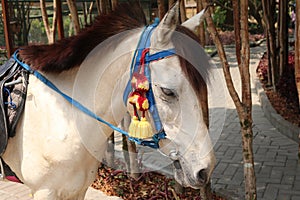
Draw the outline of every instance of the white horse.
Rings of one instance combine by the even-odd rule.
[[[67,101],[60,95],[31,74],[29,78],[29,85],[24,112],[17,127],[16,136],[10,139],[3,158],[22,182],[31,188],[35,200],[58,199],[83,199],[88,188],[95,179],[99,164],[105,152],[107,138],[112,132],[111,128],[85,114]],[[58,42],[51,45],[24,47],[19,52],[19,58],[33,69],[39,71],[64,93],[82,104],[106,121],[114,125],[119,124],[127,111],[132,111],[123,102],[123,94],[130,75],[130,66],[133,55],[145,24],[145,18],[140,5],[128,3],[120,6],[111,14],[99,17],[93,25],[78,35]],[[175,55],[150,63],[152,87],[158,112],[168,139],[174,143],[177,149],[175,175],[176,180],[184,186],[198,188],[204,185],[209,179],[215,164],[215,159],[207,127],[204,121],[201,106],[201,95],[200,85],[204,83],[200,73],[190,63],[197,62],[199,66],[208,64],[206,57],[199,56],[202,52],[193,52],[192,46],[187,46],[188,42],[183,41],[185,36],[198,45],[194,35],[187,28],[193,30],[199,25],[200,15],[185,22],[181,26],[177,26],[178,16],[178,5],[176,4],[166,15],[154,31],[151,37],[150,53],[152,54],[163,49],[175,48],[181,55]],[[190,62],[183,59],[184,55],[192,57]],[[182,38],[174,37],[176,32],[182,33]],[[161,148],[165,145],[162,141]]]

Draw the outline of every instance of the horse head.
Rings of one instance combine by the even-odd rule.
[[[150,83],[155,101],[155,109],[157,109],[161,124],[158,129],[164,130],[166,134],[166,138],[160,139],[159,144],[160,151],[171,159],[174,164],[175,179],[184,186],[189,186],[195,188],[199,188],[207,183],[215,165],[215,159],[206,121],[207,117],[205,102],[203,105],[203,97],[207,95],[206,88],[206,80],[208,71],[208,58],[200,46],[197,38],[192,31],[199,25],[203,12],[183,23],[182,26],[178,26],[178,4],[176,4],[165,16],[152,33],[150,40],[149,55],[159,54],[163,52],[175,50],[175,55],[171,54],[154,62],[149,61],[149,69],[151,76]],[[147,120],[152,121],[152,129],[157,119],[152,118],[150,113]],[[133,116],[135,111],[129,109],[129,111]]]

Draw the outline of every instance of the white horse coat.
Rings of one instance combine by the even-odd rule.
[[[84,199],[85,192],[96,176],[99,163],[102,159],[105,151],[107,138],[112,132],[110,128],[83,113],[68,102],[62,97],[35,77],[30,75],[25,111],[17,127],[16,136],[10,139],[6,151],[2,157],[5,161],[14,171],[22,182],[31,188],[35,199]],[[207,129],[203,119],[200,102],[194,89],[180,67],[181,63],[177,56],[173,56],[151,63],[151,75],[156,103],[163,125],[168,137],[177,145],[180,155],[179,159],[182,169],[175,173],[175,177],[182,185],[197,188],[206,183],[215,165],[215,160]],[[123,32],[109,38],[94,48],[79,65],[58,73],[54,73],[41,70],[43,74],[63,92],[80,102],[99,116],[110,123],[118,125],[128,110],[123,101],[122,97],[130,74],[129,69],[133,53],[138,43],[142,28],[138,28]],[[177,4],[165,17],[154,32],[151,39],[151,53],[164,49],[172,48],[171,36],[175,31],[177,20]],[[192,29],[198,25],[200,15],[197,20],[187,21],[184,25]],[[117,10],[113,15],[118,15]]]

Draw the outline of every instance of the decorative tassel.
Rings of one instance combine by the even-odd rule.
[[[146,94],[149,90],[149,85],[150,87],[149,81],[145,75],[145,65],[144,67],[146,53],[147,54],[149,51],[149,49],[144,49],[146,50],[143,50],[140,62],[141,64],[138,71],[134,73],[133,74],[131,81],[131,86],[133,90],[129,96],[128,101],[129,103],[133,105],[134,111],[134,112],[129,129],[129,136],[134,137],[142,139],[152,137],[153,133],[151,125],[147,120],[145,116],[145,112],[148,111],[149,107],[149,102],[146,96]],[[142,112],[142,116],[139,122],[138,112],[138,110]]]
[[[136,73],[134,73],[132,78],[131,83],[132,88],[133,88],[138,91],[141,92],[147,92],[149,89],[149,82],[147,78],[144,74]]]
[[[129,131],[128,132],[130,137],[137,137],[137,132],[138,126],[140,122],[137,116],[133,116],[129,127]]]
[[[143,139],[147,138],[152,137],[153,133],[151,126],[151,125],[147,120],[145,117],[142,117],[140,122],[138,124],[136,131],[136,137],[139,138]]]

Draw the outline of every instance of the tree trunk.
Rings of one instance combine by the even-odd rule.
[[[298,0],[296,3],[296,22],[295,29],[296,27],[295,44],[295,79],[298,93],[299,105],[299,109],[300,107],[300,3]]]
[[[185,1],[184,0],[180,0],[180,21],[181,19],[180,23],[184,23],[182,22],[186,21],[187,18],[186,15]]]
[[[221,42],[217,31],[213,23],[211,16],[210,10],[207,11],[209,15],[206,19],[208,27],[207,28],[217,48],[219,56],[220,57],[227,86],[228,90],[237,110],[241,126],[241,129],[243,148],[244,178],[245,178],[245,199],[249,200],[253,200],[257,199],[256,190],[256,181],[254,168],[254,164],[252,144],[253,139],[252,124],[252,115],[251,117],[252,109],[251,91],[250,82],[249,63],[250,55],[249,41],[248,28],[248,0],[241,0],[240,3],[240,7],[238,7],[238,2],[233,3],[234,7],[235,13],[240,13],[239,17],[240,21],[235,23],[239,23],[240,29],[240,34],[235,36],[239,38],[241,42],[240,53],[236,55],[241,57],[236,60],[240,60],[240,64],[239,68],[241,77],[242,85],[242,101],[237,93],[233,83],[232,78],[230,71],[229,66],[223,46]],[[204,6],[208,4],[207,0],[204,0],[205,3]]]
[[[198,32],[201,46],[204,47],[206,42],[205,35],[204,22],[203,22],[199,25],[198,30]],[[202,0],[197,0],[197,13],[199,12],[203,9],[204,9],[203,5],[202,4]]]
[[[107,160],[107,165],[112,168],[114,168],[115,164],[114,165],[115,157],[115,146],[114,133],[113,131],[111,135],[107,140],[107,154],[106,158]]]
[[[175,0],[168,0],[168,9],[171,9],[175,2]]]
[[[112,10],[116,10],[114,9],[116,8],[118,4],[118,0],[111,0]]]
[[[140,172],[139,165],[137,155],[137,150],[135,142],[133,142],[129,141],[125,135],[122,135],[122,143],[123,147],[122,148],[125,161],[126,165],[126,167],[131,177],[136,180],[140,177],[140,175],[139,170]],[[131,118],[129,114],[127,114],[123,119],[121,125],[122,129],[128,132],[128,129],[130,124]]]
[[[98,14],[99,16],[101,13],[101,1],[100,0],[96,0],[96,6]]]
[[[130,162],[130,176],[136,180],[140,177],[139,169],[139,165],[138,161],[137,152],[136,144],[134,142],[127,140],[128,150]]]
[[[253,146],[252,118],[252,102],[251,93],[250,74],[249,70],[250,52],[249,42],[248,19],[248,0],[241,0],[240,3],[240,19],[241,55],[241,59],[240,57],[241,64],[240,68],[241,72],[242,90],[242,100],[243,110],[238,110],[240,117],[242,134],[243,148],[244,173],[245,179],[245,198],[249,200],[257,199],[256,184],[256,179],[254,167]]]
[[[3,0],[1,1],[2,5],[2,13],[4,27],[5,39],[7,55],[8,59],[13,53],[13,45],[11,33],[9,24],[9,16],[8,9],[7,0]]]
[[[240,13],[238,8],[240,7],[239,0],[234,0],[232,1],[233,13],[234,28],[235,38],[235,42],[236,54],[238,65],[240,68],[241,60],[241,46],[240,29],[240,24],[239,20],[240,18]],[[241,73],[241,70],[240,71]]]
[[[166,13],[165,7],[164,4],[164,0],[157,0],[158,10],[158,16],[161,21],[162,19]]]
[[[57,0],[57,18],[58,34],[58,39],[60,39],[64,38],[64,31],[63,22],[62,9],[61,0]]]
[[[276,91],[276,85],[278,81],[278,66],[276,60],[276,39],[274,23],[275,4],[275,0],[264,0],[266,1],[262,1],[264,17],[265,22],[267,29],[267,36],[269,39],[269,50],[268,55],[269,61],[270,61],[268,65],[269,67],[269,73],[271,76],[271,81],[270,86],[273,86],[274,91]]]
[[[279,8],[278,27],[278,40],[279,58],[278,62],[279,66],[278,77],[281,77],[283,74],[284,68],[287,66],[288,62],[288,22],[287,18],[288,12],[288,5],[289,1],[279,1]]]
[[[88,24],[88,15],[87,6],[87,2],[82,2],[82,6],[84,21],[84,26],[87,26]]]
[[[77,8],[75,0],[67,0],[67,3],[70,11],[72,22],[74,26],[74,31],[76,36],[80,31],[80,24],[78,15]]]
[[[110,4],[109,0],[100,0],[100,6],[101,14],[107,14],[111,11]]]
[[[46,5],[46,1],[44,0],[40,0],[40,4],[43,21],[47,36],[48,40],[49,45],[50,44],[54,43],[55,39],[56,28],[57,20],[57,10],[56,8],[57,4],[57,0],[53,0],[53,16],[52,29],[50,26],[47,12]]]

